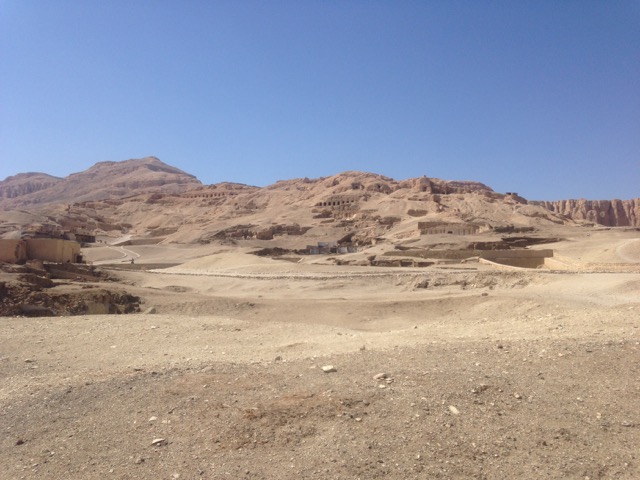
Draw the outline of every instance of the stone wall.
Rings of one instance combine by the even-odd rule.
[[[38,238],[30,238],[26,240],[26,251],[28,259],[35,259],[58,263],[67,263],[65,262],[76,263],[81,259],[80,252],[80,244],[76,242],[62,239]]]
[[[15,239],[0,239],[0,262],[13,263],[19,263],[27,260],[26,245],[25,240]]]
[[[0,239],[0,261],[10,263],[19,263],[29,260],[38,260],[59,263],[80,263],[82,258],[80,254],[80,244],[74,241],[52,238],[29,238],[12,240]]]

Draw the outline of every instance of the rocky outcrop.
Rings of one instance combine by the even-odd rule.
[[[10,176],[0,183],[0,199],[5,199],[14,198],[38,192],[52,187],[59,183],[62,179],[43,173],[29,172],[31,173],[22,173],[14,176]]]
[[[486,185],[479,182],[471,181],[450,181],[422,176],[424,177],[409,179],[399,183],[399,188],[409,188],[416,191],[421,192],[437,194],[463,194],[479,192],[492,193],[492,189]]]
[[[542,201],[528,202],[531,204],[542,206],[549,210],[577,221],[586,221],[605,226],[619,227],[622,226],[635,226],[640,227],[640,198],[628,200],[585,200],[585,199],[553,201]]]

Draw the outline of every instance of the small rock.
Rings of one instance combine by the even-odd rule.
[[[15,444],[16,446],[23,445],[25,443],[24,440],[20,439],[18,439]]]
[[[157,417],[155,416],[151,416],[148,421],[151,422],[153,422],[157,420]]]
[[[374,380],[380,380],[388,378],[389,375],[386,373],[379,373],[373,376]]]
[[[167,440],[163,438],[155,438],[151,443],[152,446],[164,446],[168,444]]]
[[[458,409],[455,406],[451,405],[448,408],[450,412],[454,415],[459,415],[460,413]]]
[[[322,369],[324,373],[330,373],[337,372],[337,369],[332,365],[325,365],[327,366],[323,366]]]
[[[476,387],[471,390],[471,393],[475,394],[479,394],[485,391],[489,388],[489,386],[485,384],[480,384],[480,385]]]
[[[153,314],[157,313],[157,311],[155,307],[150,307],[144,311],[144,314]]]
[[[516,392],[515,394],[514,392],[514,397],[519,400],[522,399],[522,395],[520,395],[520,394]]]
[[[283,360],[282,358],[283,357],[279,355],[275,357],[274,361],[279,362]]]

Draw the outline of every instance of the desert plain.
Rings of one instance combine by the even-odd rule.
[[[442,263],[423,268],[338,265],[321,255],[281,259],[251,255],[251,249],[219,244],[112,246],[107,242],[82,250],[89,262],[110,272],[120,286],[143,299],[139,313],[126,315],[88,315],[38,318],[10,317],[0,318],[0,477],[8,479],[372,479],[473,478],[640,479],[640,239],[635,228],[584,228],[559,226],[549,233],[559,241],[538,247],[554,249],[555,268],[513,268],[477,262]]]
[[[20,174],[0,182],[0,228],[5,262],[0,267],[0,394],[0,479],[514,479],[640,479],[640,200],[530,202],[514,192],[498,193],[482,183],[421,178],[398,181],[374,173],[348,172],[324,178],[285,180],[264,188],[226,182],[207,186],[185,172],[152,158],[102,163],[62,179],[39,173]],[[49,245],[63,245],[62,235],[83,242],[79,257],[47,264],[37,256],[19,265],[20,243],[45,235]]]

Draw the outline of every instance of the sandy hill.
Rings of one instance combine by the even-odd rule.
[[[550,212],[543,207],[527,205],[527,201],[515,195],[498,194],[487,186],[473,182],[449,182],[425,177],[401,181],[370,173],[347,172],[317,179],[298,179],[282,181],[264,188],[228,183],[197,187],[180,194],[146,194],[120,200],[75,202],[64,221],[100,220],[93,227],[107,231],[125,227],[135,236],[155,239],[159,241],[184,243],[220,241],[279,240],[281,245],[290,248],[301,248],[319,241],[335,241],[343,239],[360,244],[371,243],[375,239],[389,234],[399,238],[417,236],[420,222],[466,224],[483,228],[506,225],[533,226],[572,223],[570,219]]]
[[[138,243],[239,243],[243,246],[274,246],[296,250],[320,242],[340,241],[344,244],[371,245],[382,239],[410,241],[419,238],[421,229],[450,225],[446,232],[468,228],[477,233],[498,228],[533,229],[563,225],[596,224],[611,226],[640,226],[640,200],[597,202],[530,202],[514,193],[499,193],[479,182],[444,180],[426,177],[398,180],[373,173],[351,171],[316,179],[302,178],[279,181],[264,188],[228,182],[205,186],[194,177],[153,157],[143,159],[99,163],[87,170],[61,179],[40,174],[20,174],[0,182],[0,230],[6,232],[36,222],[54,224],[63,229],[82,229],[114,238],[126,235]]]

